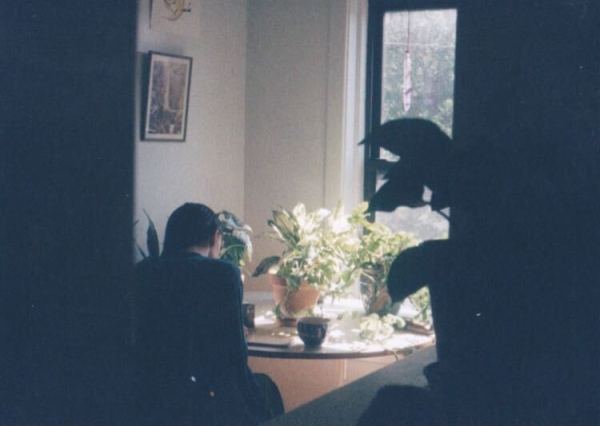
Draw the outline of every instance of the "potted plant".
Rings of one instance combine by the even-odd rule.
[[[241,272],[245,272],[245,267],[252,257],[253,247],[251,239],[252,230],[250,226],[241,221],[236,215],[228,211],[224,210],[218,213],[218,217],[220,224],[219,228],[223,238],[222,248],[220,254],[221,259],[229,261],[240,268]]]
[[[351,282],[348,270],[348,248],[352,243],[353,229],[341,213],[339,207],[333,212],[323,209],[307,212],[305,206],[300,203],[290,211],[282,208],[273,210],[272,218],[268,220],[270,232],[266,235],[284,244],[282,255],[267,257],[261,261],[252,275],[257,276],[265,273],[269,274],[276,305],[275,312],[280,320],[291,322],[312,309],[320,297],[339,296],[347,290]]]
[[[158,234],[155,225],[153,221],[147,212],[143,210],[145,216],[146,216],[148,223],[146,234],[146,251],[135,241],[135,245],[139,253],[143,259],[155,259],[159,257],[160,253],[160,244]],[[137,219],[134,223],[134,227],[138,223]]]
[[[449,219],[442,209],[449,207],[465,212],[477,211],[478,200],[483,199],[481,191],[484,185],[472,185],[474,171],[468,167],[478,163],[468,156],[473,153],[463,152],[455,148],[450,138],[433,122],[416,118],[392,120],[376,128],[362,143],[384,148],[400,158],[385,175],[385,182],[369,201],[369,211],[394,211],[398,206],[413,207],[429,205],[432,210]],[[438,359],[442,361],[454,356],[458,350],[463,351],[479,332],[479,322],[471,320],[481,314],[481,300],[485,300],[478,282],[486,279],[485,275],[478,276],[470,271],[470,266],[481,263],[485,255],[472,248],[474,242],[467,239],[459,240],[451,238],[447,240],[431,240],[403,250],[391,264],[387,281],[388,290],[393,300],[398,301],[418,292],[425,286],[429,286],[435,328]],[[429,201],[422,199],[425,187],[431,189],[431,197]],[[464,259],[471,259],[470,265]]]
[[[364,202],[358,205],[353,211],[349,220],[352,225],[361,229],[362,233],[359,238],[356,248],[351,254],[350,259],[351,268],[359,274],[359,284],[362,301],[367,314],[374,314],[385,315],[392,312],[392,302],[387,290],[386,281],[392,263],[401,251],[415,244],[415,240],[408,234],[399,232],[394,234],[385,224],[368,221],[368,203]]]

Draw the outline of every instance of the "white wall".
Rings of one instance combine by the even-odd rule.
[[[309,209],[321,207],[333,208],[343,196],[343,164],[348,164],[344,155],[346,100],[347,7],[354,2],[345,0],[250,0],[248,4],[248,23],[246,96],[245,219],[254,229],[258,237],[255,244],[255,261],[281,251],[275,243],[259,237],[266,229],[266,220],[271,216],[271,209],[280,206],[290,208],[299,202],[304,202]],[[266,288],[265,279],[251,279],[250,288]]]
[[[149,30],[150,0],[140,0],[139,4],[136,118],[135,219],[141,220],[136,228],[137,241],[144,244],[146,223],[142,208],[151,214],[162,236],[168,214],[181,203],[191,200],[204,202],[218,210],[225,208],[241,215],[255,230],[255,261],[280,251],[276,244],[262,237],[272,208],[279,206],[290,207],[301,201],[310,208],[333,207],[339,199],[349,204],[353,194],[359,194],[362,180],[360,149],[343,143],[359,122],[348,108],[364,104],[358,92],[352,100],[347,99],[348,75],[357,73],[347,67],[348,58],[356,63],[347,43],[352,22],[347,19],[364,0],[197,0],[201,19],[199,33],[180,36]],[[192,56],[193,66],[186,143],[144,142],[139,140],[142,86],[140,77],[143,55],[150,50]],[[249,289],[265,288],[264,279],[251,279]]]
[[[139,9],[137,52],[138,60],[136,110],[135,199],[134,219],[141,219],[136,228],[137,241],[144,244],[146,222],[141,209],[148,211],[157,225],[162,240],[163,232],[169,212],[186,201],[203,202],[217,210],[228,209],[244,217],[245,74],[246,70],[246,0],[197,0],[196,5],[200,14],[199,32],[181,36],[149,30],[150,0],[139,0]],[[193,57],[188,119],[187,136],[185,143],[167,142],[140,142],[140,119],[143,109],[140,98],[142,91],[140,75],[143,55],[150,50]]]

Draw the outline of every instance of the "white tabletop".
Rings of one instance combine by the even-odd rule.
[[[325,359],[356,358],[387,355],[396,353],[405,355],[415,350],[432,345],[435,340],[434,335],[426,335],[403,331],[398,331],[386,340],[370,341],[361,339],[359,326],[360,318],[364,313],[361,301],[356,298],[349,298],[339,299],[333,302],[327,301],[322,305],[322,315],[330,320],[326,339],[319,348],[305,348],[303,343],[297,335],[295,327],[281,327],[272,311],[273,305],[272,295],[268,292],[248,292],[245,298],[246,302],[255,304],[255,328],[250,330],[248,347],[250,356],[257,356],[281,358],[302,358]],[[274,347],[260,346],[252,344],[253,337],[263,340],[265,336],[285,343],[286,339],[290,341],[289,347]]]

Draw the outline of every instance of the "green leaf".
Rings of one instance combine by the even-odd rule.
[[[234,214],[228,211],[224,210],[218,213],[219,229],[223,237],[223,243],[220,255],[221,259],[227,260],[241,268],[245,265],[246,260],[251,260],[253,251],[251,237],[252,229]]]
[[[287,243],[288,241],[280,229],[274,221],[269,219],[267,222],[268,226],[272,229],[273,233],[272,237],[284,243]]]
[[[139,245],[139,244],[136,243],[136,247],[138,250],[143,259],[146,259],[148,256]]]
[[[281,258],[278,256],[269,256],[271,257],[264,258],[257,266],[255,270],[252,275],[252,277],[256,277],[266,273],[268,272],[270,268],[277,264],[280,260]]]
[[[239,231],[249,233],[253,232],[250,226],[246,224],[233,213],[226,210],[223,210],[217,214],[221,226],[221,230],[232,232]]]
[[[147,212],[144,209],[143,211],[147,218],[149,223],[147,230],[147,245],[148,253],[151,258],[158,258],[160,253],[160,245],[157,231],[153,221]]]
[[[233,231],[233,237],[237,238],[243,246],[244,248],[244,253],[247,259],[250,260],[252,259],[253,251],[253,247],[250,235],[246,232],[246,228],[240,228],[242,229],[237,229]]]
[[[297,243],[299,239],[298,234],[298,227],[297,222],[287,211],[282,209],[282,210],[273,210],[273,220],[268,222],[271,227],[277,230],[282,237],[285,242],[291,245],[293,245]]]

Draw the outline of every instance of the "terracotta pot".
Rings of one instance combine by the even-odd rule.
[[[319,295],[319,290],[303,282],[297,290],[290,291],[287,286],[286,280],[276,275],[271,274],[269,277],[271,284],[274,300],[279,309],[277,310],[279,320],[287,321],[291,323],[296,321],[297,315],[314,307],[318,301]]]

